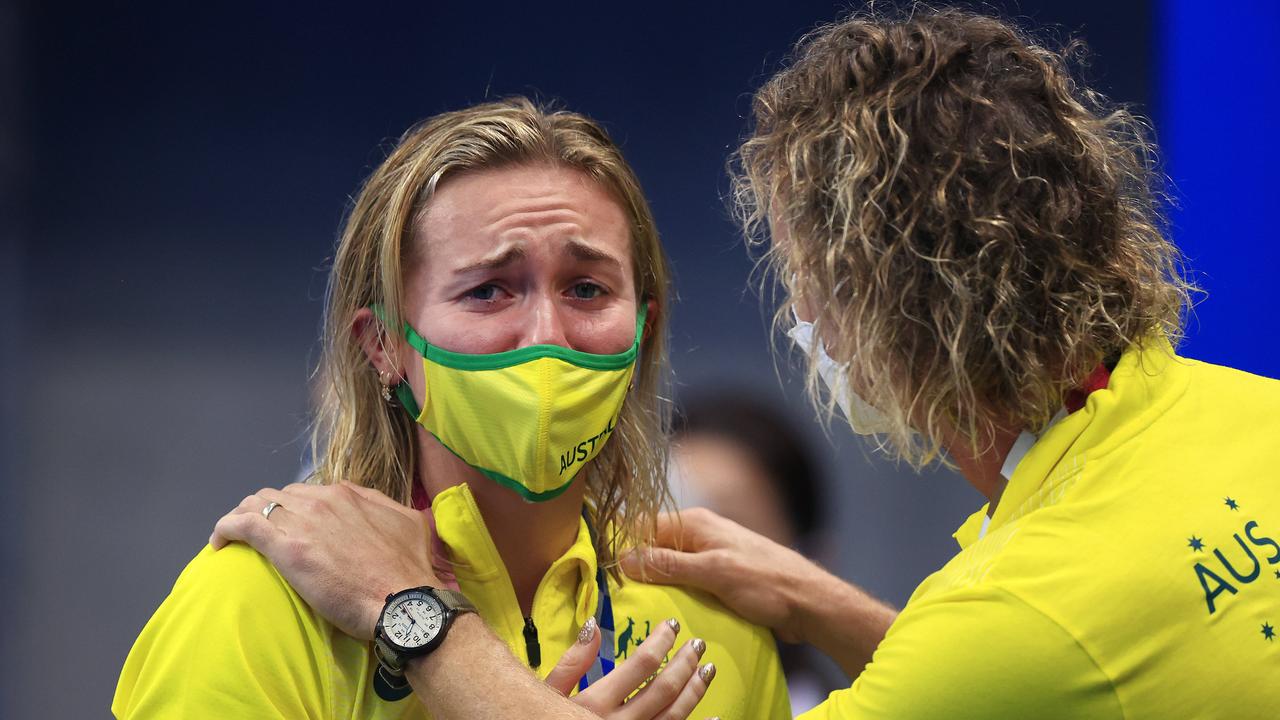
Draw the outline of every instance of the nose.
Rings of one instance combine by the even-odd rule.
[[[556,345],[564,347],[569,347],[564,323],[555,302],[550,300],[541,300],[532,310],[532,317],[528,318],[527,332],[522,346],[533,345]]]

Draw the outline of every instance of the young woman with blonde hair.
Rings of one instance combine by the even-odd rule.
[[[188,566],[133,648],[122,673],[112,710],[119,716],[418,717],[464,695],[410,692],[405,669],[479,616],[519,660],[584,707],[616,718],[686,717],[696,704],[703,713],[785,717],[789,707],[772,638],[701,594],[622,579],[616,560],[621,548],[651,538],[665,485],[667,267],[653,219],[631,168],[599,125],[578,114],[545,110],[520,97],[439,115],[410,130],[365,183],[348,217],[331,273],[317,391],[316,468],[310,484],[260,491],[240,506],[283,538],[285,552],[304,565],[325,547],[304,537],[313,530],[340,547],[367,538],[324,516],[325,488],[354,498],[366,493],[381,500],[379,528],[411,546],[393,567],[353,566],[336,578],[289,584],[253,549],[217,539]],[[369,603],[327,602],[326,582],[358,582],[371,594]],[[407,574],[417,560],[435,568],[433,578]],[[424,536],[425,520],[440,541],[433,549]],[[627,700],[665,661],[666,670]]]

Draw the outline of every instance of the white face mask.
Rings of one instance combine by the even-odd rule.
[[[795,326],[786,333],[816,365],[816,369],[855,432],[861,435],[885,434],[889,432],[892,426],[883,414],[865,401],[848,386],[849,363],[836,363],[827,353],[816,337],[813,324],[800,320],[797,315]]]

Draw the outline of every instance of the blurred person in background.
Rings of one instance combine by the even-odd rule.
[[[915,7],[904,13],[857,13],[805,36],[788,65],[756,92],[751,129],[735,160],[736,196],[751,237],[787,293],[776,319],[808,357],[808,389],[829,417],[841,413],[854,433],[875,435],[878,447],[915,466],[948,461],[989,501],[955,532],[961,552],[920,585],[899,614],[786,547],[704,509],[659,520],[656,546],[621,557],[631,576],[699,588],[787,640],[813,644],[857,678],[804,718],[1265,718],[1280,708],[1280,642],[1280,482],[1280,382],[1181,357],[1174,350],[1193,288],[1181,277],[1181,256],[1162,228],[1159,173],[1143,123],[1072,79],[1068,59],[1003,20],[958,10]],[[261,548],[295,583],[351,567],[388,564],[414,551],[373,528],[343,553],[296,563],[256,521],[223,528]],[[455,667],[427,660],[423,681],[457,689],[502,676],[499,662]],[[493,703],[536,694],[518,677],[488,690]],[[367,603],[369,591],[352,582],[334,582],[330,594]],[[354,513],[374,501],[344,502]]]
[[[821,563],[826,558],[827,499],[822,469],[797,426],[784,411],[745,389],[696,391],[680,403],[674,418],[669,465],[670,488],[680,510],[703,507]],[[785,643],[778,647],[793,712],[796,716],[820,703],[831,691],[844,684],[836,674],[819,664],[811,647]]]
[[[237,520],[253,520],[283,540],[278,547],[297,561],[339,553],[380,532],[415,549],[386,565],[357,563],[334,577],[288,582],[253,548],[216,538],[189,564],[137,640],[122,670],[112,710],[120,718],[169,717],[403,718],[476,716],[496,677],[525,677],[537,693],[493,712],[517,718],[577,691],[574,709],[615,718],[685,718],[690,713],[790,717],[786,691],[772,637],[704,595],[623,578],[615,560],[621,549],[651,536],[656,510],[667,495],[664,407],[658,393],[666,379],[667,266],[653,220],[632,170],[602,128],[581,114],[543,110],[522,97],[438,115],[411,129],[365,183],[347,219],[330,276],[319,384],[313,484],[263,490],[243,500]],[[505,670],[480,682],[444,689],[414,672],[441,647],[454,652],[446,663],[465,668],[497,659]],[[334,581],[358,583],[367,596],[357,603],[327,591]],[[328,501],[361,499],[373,503],[354,517]]]

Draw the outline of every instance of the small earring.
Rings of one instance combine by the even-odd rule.
[[[388,403],[392,402],[392,395],[389,383],[390,373],[386,371],[381,371],[379,374],[379,379],[381,386],[381,394],[384,401]]]

